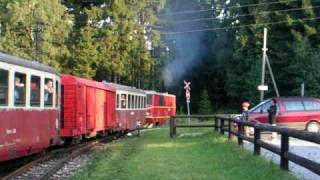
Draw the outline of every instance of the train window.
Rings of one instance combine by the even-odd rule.
[[[59,88],[60,86],[58,81],[56,81],[56,107],[59,108],[59,106],[60,104],[59,105],[60,95]]]
[[[36,76],[31,76],[31,83],[30,88],[31,86],[30,95],[30,105],[33,107],[39,107],[40,105],[40,87],[41,81],[40,77]]]
[[[144,108],[146,108],[146,97],[143,98],[144,103],[142,104],[144,104],[143,107]]]
[[[26,102],[26,88],[25,90],[26,75],[22,73],[15,73],[14,84],[14,105],[17,106],[25,106]]]
[[[140,102],[141,96],[138,96],[138,100],[137,105],[138,103],[138,109],[142,108],[141,107],[141,102],[140,104],[141,100]]]
[[[138,96],[135,96],[135,108],[138,109]]]
[[[131,108],[134,109],[135,108],[134,103],[134,95],[131,95],[131,101],[130,99],[131,104]]]
[[[147,104],[150,105],[152,104],[152,95],[147,95]]]
[[[127,102],[126,101],[127,99],[127,95],[125,94],[121,94],[121,108],[125,109],[126,108],[126,104]]]
[[[142,100],[141,98],[142,104],[142,108],[144,108],[144,97],[142,95]]]
[[[9,72],[6,70],[4,70],[0,69],[0,106],[7,106],[8,104],[8,76]]]
[[[129,94],[128,97],[128,108],[131,108],[132,104],[131,99],[132,95]]]
[[[53,92],[54,94],[53,80],[48,78],[45,78],[44,93],[44,105],[48,107],[52,107],[53,105]]]
[[[164,96],[161,95],[160,98],[160,103],[159,101],[160,105],[159,103],[160,106],[164,106],[165,104]]]
[[[132,108],[135,109],[136,108],[135,104],[135,100],[136,96],[132,95]]]
[[[120,106],[119,100],[120,102],[119,94],[117,94],[116,97],[116,108],[119,108]]]
[[[140,108],[139,107],[139,102],[138,104],[139,100],[139,96],[136,96],[136,102],[135,100],[136,105],[136,109]]]

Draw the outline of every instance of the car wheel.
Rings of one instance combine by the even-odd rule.
[[[310,122],[307,124],[306,130],[309,132],[320,132],[320,124],[318,122],[314,121]]]

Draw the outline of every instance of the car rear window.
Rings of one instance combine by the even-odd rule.
[[[314,101],[304,101],[304,105],[306,110],[320,110],[320,102]]]
[[[284,102],[285,108],[287,111],[303,111],[304,109],[304,105],[303,107],[302,101],[286,101]]]

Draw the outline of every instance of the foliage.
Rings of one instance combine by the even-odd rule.
[[[212,106],[221,109],[221,105],[226,108],[239,109],[239,105],[242,99],[248,99],[254,104],[258,103],[260,94],[256,87],[261,84],[261,73],[263,30],[264,26],[268,29],[267,48],[267,52],[281,96],[300,96],[300,89],[301,83],[305,83],[305,96],[320,97],[319,70],[319,25],[318,20],[311,20],[319,16],[319,11],[317,7],[320,3],[316,1],[305,0],[303,1],[290,1],[270,4],[266,1],[261,0],[255,1],[251,0],[229,1],[200,1],[187,7],[175,5],[182,1],[177,0],[173,0],[167,5],[176,12],[180,11],[213,9],[213,11],[204,11],[200,13],[184,14],[187,17],[176,17],[172,16],[168,17],[178,20],[192,20],[192,18],[206,18],[209,20],[187,22],[188,26],[171,30],[169,31],[182,31],[190,27],[190,29],[203,29],[223,27],[234,27],[223,30],[217,30],[205,31],[205,35],[202,38],[201,45],[209,49],[202,56],[198,55],[198,60],[193,62],[191,69],[185,71],[183,78],[188,79],[192,82],[193,89],[192,94],[193,100],[193,104],[196,105],[201,101],[199,97],[204,89],[208,89],[208,93],[211,101],[219,103]],[[269,86],[269,91],[266,92],[265,99],[276,96],[269,73],[266,68],[266,79],[265,83]],[[178,105],[183,101],[183,90],[181,84],[176,84],[170,88],[178,93]],[[184,47],[192,46],[195,50],[198,44],[186,44],[185,42]],[[276,22],[284,22],[282,23],[271,24],[262,26],[263,23],[273,23]],[[176,34],[176,40],[180,36],[184,36],[185,32],[181,34]],[[198,107],[193,105],[193,110],[200,112]],[[204,33],[200,31],[187,34],[188,37],[191,34]],[[283,11],[283,10],[297,9],[294,11]],[[224,18],[212,18],[220,16]],[[178,57],[177,52],[173,55]]]
[[[211,104],[206,88],[201,95],[200,97],[199,106],[199,114],[211,114],[213,113],[213,109]]]
[[[34,48],[36,42],[35,33],[35,21],[40,20],[43,22],[41,31],[42,37],[39,41],[42,47],[41,54],[41,62],[48,64],[56,68],[63,69],[66,62],[65,61],[69,55],[69,52],[66,45],[66,40],[72,27],[72,22],[73,16],[65,12],[65,7],[61,4],[59,0],[21,0],[17,1],[1,0],[0,13],[1,32],[0,41],[0,50],[10,54],[20,56],[29,59],[35,59]]]
[[[305,84],[305,96],[320,97],[319,25],[318,20],[304,18],[319,18],[319,8],[320,2],[308,0],[298,1],[289,1],[278,3],[268,3],[264,0],[241,0],[237,1],[217,0],[200,0],[196,1],[184,0],[159,0],[155,1],[147,0],[108,0],[86,1],[70,0],[66,1],[54,0],[0,0],[0,51],[30,59],[35,59],[35,51],[36,41],[40,47],[40,61],[59,69],[63,73],[68,73],[100,81],[105,80],[135,86],[140,88],[167,91],[177,95],[177,105],[185,106],[183,80],[188,80],[192,82],[192,89],[191,112],[199,112],[202,92],[205,88],[214,109],[239,109],[239,103],[243,99],[248,99],[254,104],[259,102],[259,94],[257,87],[261,82],[261,67],[263,28],[268,28],[268,55],[281,96],[299,96],[301,83]],[[266,94],[266,98],[276,96],[271,80],[267,70],[265,83],[270,89]],[[40,34],[41,38],[36,39],[36,20],[42,21]],[[177,32],[197,30],[191,33],[168,34],[167,32]],[[223,28],[219,30],[212,30],[212,28]],[[184,14],[185,10],[193,12]],[[296,11],[282,11],[292,9]],[[169,13],[181,12],[173,15]],[[282,23],[270,24],[276,22]]]
[[[157,22],[156,14],[164,7],[165,0],[152,1],[146,0],[113,0],[83,1],[37,0],[21,0],[17,1],[1,0],[0,7],[1,26],[0,27],[0,50],[10,54],[23,57],[27,59],[36,59],[35,50],[36,42],[38,42],[41,62],[60,69],[62,73],[68,73],[87,78],[92,78],[98,80],[106,80],[136,86],[140,88],[158,88],[162,85],[158,83],[158,87],[154,87],[155,82],[161,81],[157,76],[153,76],[154,70],[158,64],[154,57],[152,56],[153,50],[164,46],[158,32],[152,32],[151,26]],[[42,21],[39,41],[36,40],[36,20]]]

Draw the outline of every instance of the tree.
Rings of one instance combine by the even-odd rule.
[[[69,61],[69,66],[73,68],[71,73],[81,77],[88,78],[92,78],[96,73],[96,72],[98,65],[98,54],[97,49],[95,45],[95,41],[93,39],[91,28],[88,27],[81,30],[78,43],[73,45],[72,50],[71,48],[72,55]]]
[[[78,38],[83,36],[78,33],[85,29],[91,34],[91,44],[94,44],[93,51],[89,54],[98,60],[86,60],[94,62],[92,67],[89,62],[79,68],[86,71],[93,67],[90,77],[99,80],[106,80],[134,86],[141,88],[150,88],[153,80],[148,78],[152,75],[152,66],[156,65],[151,55],[151,49],[161,45],[161,40],[158,32],[151,32],[150,26],[157,22],[156,14],[163,6],[164,0],[152,2],[147,0],[136,1],[128,0],[120,0],[112,1],[97,1],[90,3],[83,3],[76,1],[71,1],[65,2],[69,9],[74,9],[71,13],[75,16],[76,22],[74,28],[74,32],[70,40],[74,43],[81,43],[82,41]],[[69,65],[71,70],[74,71],[72,68],[77,60],[73,59]],[[71,47],[72,51],[74,55],[74,48]]]
[[[211,114],[213,113],[213,109],[211,103],[206,89],[204,90],[203,91],[200,97],[199,104],[199,114]]]
[[[41,62],[63,70],[69,55],[69,51],[66,45],[67,38],[73,24],[73,17],[66,11],[66,7],[60,3],[60,0],[22,0],[16,1],[2,0],[0,8],[0,19],[1,25],[0,30],[1,34],[0,39],[0,50],[10,54],[23,57],[27,59],[35,59],[35,49],[34,49],[36,42],[35,33],[35,22],[39,20],[42,22],[41,37],[38,41],[41,45]]]

